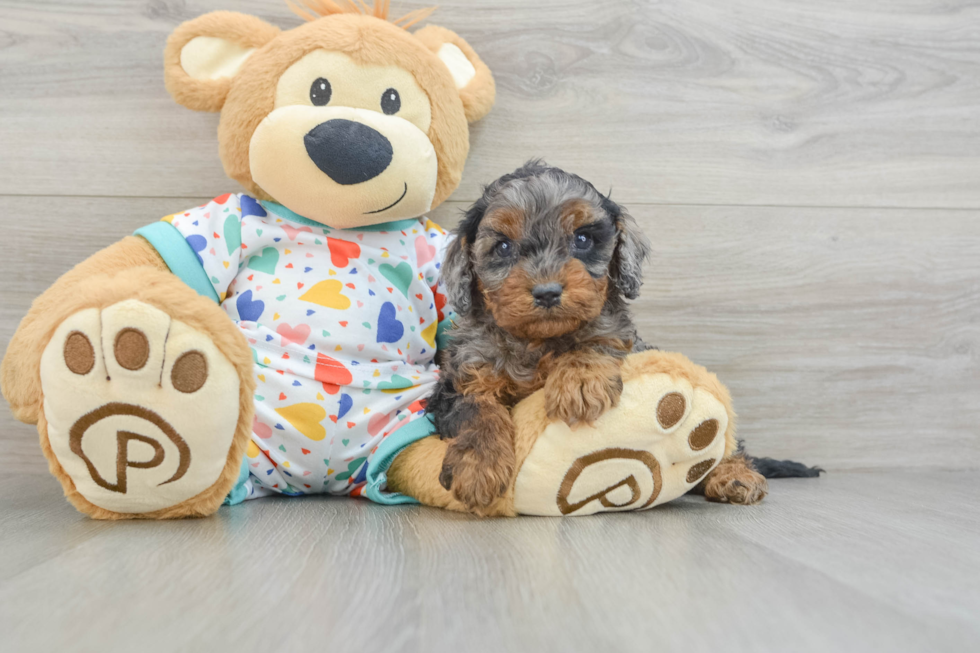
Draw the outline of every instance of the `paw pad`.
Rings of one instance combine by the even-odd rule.
[[[190,394],[198,391],[205,384],[208,375],[207,366],[207,359],[200,351],[190,351],[181,355],[174,364],[171,375],[171,380],[174,388],[183,393]]]
[[[132,328],[123,328],[115,337],[114,352],[117,363],[122,367],[131,371],[138,371],[146,365],[150,354],[149,344],[144,333],[138,329]]]
[[[74,331],[66,338],[63,354],[66,365],[72,373],[83,376],[89,373],[93,368],[95,364],[95,358],[94,349],[89,339],[82,332]]]
[[[518,473],[514,489],[514,506],[517,513],[545,515],[585,515],[603,511],[642,510],[673,500],[688,491],[715,467],[724,455],[728,413],[721,401],[704,388],[692,386],[687,380],[660,373],[643,375],[626,380],[619,407],[602,415],[593,426],[584,425],[574,428],[560,422],[551,422],[538,438]]]
[[[686,476],[687,483],[693,484],[698,482],[713,468],[716,461],[713,457],[703,461],[702,461],[691,466]]]
[[[147,304],[130,299],[101,310],[92,308],[76,313],[59,326],[41,358],[41,377],[47,438],[53,454],[77,491],[90,503],[113,512],[138,513],[169,508],[195,496],[214,485],[224,469],[238,423],[240,378],[235,368],[219,350],[209,336]]]
[[[662,428],[667,429],[671,428],[681,421],[684,415],[686,407],[686,402],[682,394],[675,392],[671,392],[664,396],[660,401],[657,408],[657,419]]]
[[[687,439],[692,450],[697,451],[703,450],[713,442],[718,433],[718,421],[714,419],[709,419],[698,425],[691,433]]]

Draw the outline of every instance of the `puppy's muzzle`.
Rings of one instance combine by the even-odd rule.
[[[560,283],[552,282],[553,283],[538,284],[533,288],[531,292],[535,305],[544,308],[552,308],[560,305],[563,287]]]
[[[391,142],[380,132],[369,126],[359,122],[343,119],[332,119],[318,125],[305,135],[304,142],[309,157],[319,169],[337,183],[343,185],[353,185],[373,179],[385,171],[393,160],[393,150]]]

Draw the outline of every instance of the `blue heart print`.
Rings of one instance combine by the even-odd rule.
[[[203,266],[203,260],[200,254],[207,246],[207,241],[205,237],[196,234],[185,237],[187,242],[195,253],[201,265]]]
[[[399,341],[404,334],[404,325],[400,321],[396,319],[396,310],[394,304],[390,302],[385,302],[382,307],[378,319],[377,342],[382,343],[394,343]]]
[[[267,213],[261,205],[254,199],[246,195],[242,195],[240,202],[242,217],[251,216],[266,217]]]
[[[359,483],[363,483],[366,479],[369,465],[364,464],[354,480],[355,484]]]
[[[339,401],[338,420],[344,417],[352,407],[353,403],[351,396],[346,394],[342,394]]]
[[[265,307],[264,302],[260,300],[252,301],[252,291],[249,290],[239,295],[236,304],[239,315],[241,320],[256,322],[260,319]]]

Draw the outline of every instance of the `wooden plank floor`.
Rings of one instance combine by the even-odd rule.
[[[546,651],[688,652],[967,651],[980,648],[980,546],[980,474],[969,472],[838,473],[818,480],[775,481],[765,503],[751,508],[710,504],[695,496],[647,512],[571,519],[525,518],[483,521],[422,507],[385,508],[360,500],[319,498],[256,500],[204,520],[166,523],[99,523],[80,517],[61,499],[58,484],[46,475],[0,478],[4,509],[0,513],[0,617],[5,651],[199,651],[340,650],[417,652]]]
[[[642,296],[634,307],[644,337],[712,368],[732,390],[742,435],[755,453],[802,459],[833,471],[820,480],[774,482],[765,504],[743,510],[687,497],[648,513],[567,520],[529,519],[482,521],[422,508],[385,508],[345,499],[262,500],[194,522],[109,524],[83,519],[65,503],[40,454],[35,432],[0,406],[0,439],[5,463],[0,485],[0,629],[3,651],[348,649],[398,651],[960,651],[980,649],[980,101],[980,4],[975,0],[663,0],[441,0],[433,21],[463,34],[493,68],[498,84],[498,106],[472,130],[472,152],[461,188],[433,217],[448,227],[484,184],[534,155],[590,178],[631,210],[655,245]],[[216,117],[176,107],[162,86],[161,53],[167,34],[182,21],[216,8],[250,12],[286,28],[299,23],[280,0],[0,0],[0,279],[0,347],[4,347],[33,298],[84,257],[150,221],[238,188],[226,179],[217,156]],[[393,0],[395,13],[431,3]]]

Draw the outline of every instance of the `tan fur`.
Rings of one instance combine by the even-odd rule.
[[[158,254],[143,239],[131,236],[86,260],[61,278],[33,304],[10,343],[0,370],[0,387],[18,420],[38,424],[43,452],[70,501],[81,511],[102,519],[165,518],[208,514],[217,509],[236,479],[251,429],[254,384],[250,350],[236,327],[216,305],[198,295],[170,272]],[[52,454],[43,413],[40,368],[41,355],[57,327],[69,316],[86,308],[102,308],[127,299],[140,300],[209,335],[238,371],[241,381],[239,420],[228,460],[219,480],[208,490],[174,508],[140,515],[121,515],[98,508],[81,497]],[[275,200],[253,182],[249,168],[249,144],[256,127],[272,111],[278,77],[292,64],[310,51],[324,48],[345,53],[360,64],[397,64],[412,74],[430,99],[432,120],[427,134],[438,156],[438,175],[432,208],[442,203],[458,185],[469,148],[468,122],[482,118],[493,104],[495,89],[491,72],[465,41],[451,31],[429,26],[412,35],[404,29],[427,16],[429,10],[417,10],[392,23],[386,22],[388,1],[376,2],[370,13],[353,12],[329,0],[311,0],[315,13],[323,16],[285,33],[253,16],[229,12],[214,12],[180,25],[168,40],[164,56],[165,85],[177,102],[194,110],[222,112],[219,128],[219,151],[227,173],[260,199]],[[191,78],[181,65],[181,51],[193,39],[203,36],[220,38],[247,49],[255,49],[233,77],[209,80]],[[445,42],[455,44],[472,63],[477,73],[464,89],[456,89],[452,74],[436,54]]]
[[[474,66],[476,70],[476,74],[466,87],[459,90],[459,96],[464,108],[465,116],[468,122],[472,123],[480,120],[488,114],[494,104],[496,93],[495,82],[489,68],[466,41],[455,33],[445,28],[433,25],[429,25],[414,33],[414,37],[422,42],[431,51],[435,53],[446,43],[454,44],[462,51]]]
[[[607,298],[608,277],[594,279],[579,259],[571,259],[563,267],[557,280],[564,288],[561,306],[545,311],[537,306],[531,293],[533,285],[547,281],[533,278],[521,267],[515,267],[503,284],[493,292],[484,288],[481,279],[478,284],[486,305],[497,325],[519,338],[534,341],[558,337],[576,330],[581,324],[597,317],[601,312]]]
[[[687,380],[695,388],[702,387],[721,402],[729,416],[729,421],[725,433],[725,459],[730,456],[737,450],[737,441],[735,435],[737,418],[728,389],[718,379],[716,375],[702,366],[692,363],[684,354],[668,352],[649,351],[627,357],[622,368],[623,382],[641,375],[663,373],[673,377]]]
[[[622,380],[620,374],[621,360],[593,351],[574,353],[560,357],[554,365],[544,385],[546,407],[549,418],[563,421],[569,424],[583,422],[591,425],[604,413],[618,404],[622,389]]]
[[[369,7],[363,0],[339,0],[342,4],[329,0],[285,0],[292,11],[307,21],[313,21],[323,17],[339,14],[348,13],[368,15],[378,18],[389,20],[390,0],[374,0],[373,6]],[[436,10],[436,6],[412,11],[396,19],[391,20],[392,24],[406,29],[430,16]]]
[[[438,478],[449,444],[435,436],[431,436],[409,446],[396,458],[388,472],[388,485],[390,489],[416,498],[424,504],[465,513],[466,508],[439,484]],[[641,376],[664,373],[674,378],[687,380],[695,388],[702,388],[710,393],[724,405],[729,417],[729,425],[725,434],[726,441],[725,458],[729,460],[736,447],[735,436],[735,414],[727,388],[719,382],[716,376],[679,353],[649,351],[628,356],[620,367],[624,384]],[[529,396],[512,409],[511,417],[515,426],[513,451],[515,463],[510,485],[505,493],[482,512],[486,516],[515,516],[514,493],[517,478],[536,441],[552,420],[548,417],[545,391],[539,391]],[[724,460],[718,468],[724,473],[733,469]]]
[[[213,80],[199,80],[189,77],[181,65],[181,51],[188,42],[199,36],[219,37],[248,48],[261,48],[280,34],[279,29],[255,17],[234,12],[219,11],[206,14],[180,25],[169,37],[164,51],[164,71],[166,88],[176,101],[184,106],[197,111],[217,112],[221,110],[232,84],[231,78]]]
[[[515,208],[504,208],[492,211],[485,217],[481,227],[488,231],[498,232],[503,235],[514,241],[520,240],[524,234],[524,214],[519,210]]]
[[[490,366],[483,366],[478,368],[466,367],[461,370],[459,388],[461,394],[469,396],[482,396],[491,398],[498,403],[507,404],[528,394],[535,389],[522,393],[516,382],[508,377],[498,374]]]
[[[571,234],[581,227],[591,223],[595,220],[595,216],[593,212],[591,203],[581,200],[573,200],[562,206],[561,222],[566,231]]]
[[[114,275],[128,269],[147,266],[165,272],[168,268],[154,249],[140,237],[129,237],[95,254],[60,277],[51,287],[35,300],[8,345],[0,371],[0,387],[16,418],[26,423],[37,424],[41,406],[40,359],[43,351],[58,325],[75,312],[75,301],[96,292],[90,280],[97,275]]]
[[[310,22],[285,32],[255,17],[233,12],[213,12],[180,25],[169,38],[165,53],[165,77],[168,90],[180,104],[201,111],[222,112],[219,128],[219,153],[227,174],[259,199],[276,200],[253,181],[249,164],[249,142],[259,123],[273,110],[277,80],[288,67],[313,50],[322,49],[346,53],[359,64],[387,65],[395,62],[412,74],[427,94],[433,110],[428,136],[438,155],[438,178],[432,209],[445,201],[458,185],[469,149],[468,123],[478,120],[488,113],[495,100],[495,83],[488,67],[462,38],[446,29],[430,25],[410,35],[404,28],[425,16],[415,11],[392,24],[386,21],[387,5],[376,3],[374,12],[362,12],[354,7],[316,0],[318,17],[306,15]],[[244,47],[257,48],[233,79],[201,80],[190,78],[180,64],[181,49],[197,36],[221,37]],[[464,89],[457,89],[447,68],[436,54],[446,42],[459,46],[477,72]]]
[[[387,473],[387,485],[389,490],[402,493],[415,498],[424,505],[460,512],[470,512],[464,505],[454,498],[451,492],[442,487],[438,480],[450,441],[440,439],[436,436],[430,436],[408,446],[395,460]],[[484,516],[517,516],[513,509],[513,480],[506,493],[484,511]],[[515,464],[522,462],[523,458],[515,459]]]
[[[227,94],[219,125],[219,151],[226,173],[260,199],[275,200],[252,180],[249,162],[249,146],[252,135],[260,122],[273,110],[278,79],[287,68],[308,53],[329,44],[329,49],[347,54],[359,64],[385,65],[394,62],[414,75],[419,84],[428,94],[432,110],[432,119],[428,135],[438,155],[438,178],[433,208],[444,202],[458,185],[469,149],[469,136],[462,92],[457,91],[447,68],[430,49],[440,37],[451,38],[468,56],[477,57],[470,47],[448,30],[429,32],[424,43],[404,30],[374,16],[345,13],[321,19],[282,33],[266,46],[255,52],[244,64]],[[491,106],[494,94],[489,70],[478,58],[470,60],[477,69],[477,79],[470,83],[488,84],[480,72],[490,79],[489,102]],[[183,93],[200,93],[195,84],[170,90],[176,97],[183,97]],[[179,67],[179,50],[168,56],[168,70],[173,59]],[[190,81],[186,76],[172,75],[175,84]]]
[[[761,502],[768,492],[767,480],[760,474],[754,470],[742,454],[737,454],[722,461],[704,480],[697,489],[710,501],[743,505],[751,505]]]
[[[217,348],[233,365],[238,372],[240,382],[238,423],[225,466],[218,480],[209,489],[182,503],[164,510],[137,514],[112,512],[91,504],[75,488],[74,484],[59,464],[50,447],[43,411],[38,410],[38,427],[42,450],[49,463],[49,470],[62,484],[66,497],[80,511],[98,519],[167,519],[211,514],[219,507],[236,481],[251,433],[255,386],[250,349],[241,334],[223,311],[213,301],[200,296],[168,271],[163,271],[153,265],[130,268],[119,274],[97,274],[89,277],[86,286],[66,291],[57,282],[49,292],[62,291],[62,318],[56,321],[45,338],[37,340],[42,352],[56,327],[65,318],[87,308],[105,308],[126,299],[135,299],[163,310],[173,318],[209,335]]]
[[[498,498],[504,494],[512,481],[515,467],[514,448],[514,426],[508,409],[491,397],[485,395],[477,398],[478,412],[473,421],[463,426],[457,436],[450,441],[443,462],[443,469],[452,469],[452,490],[453,497],[479,515],[485,515]]]

